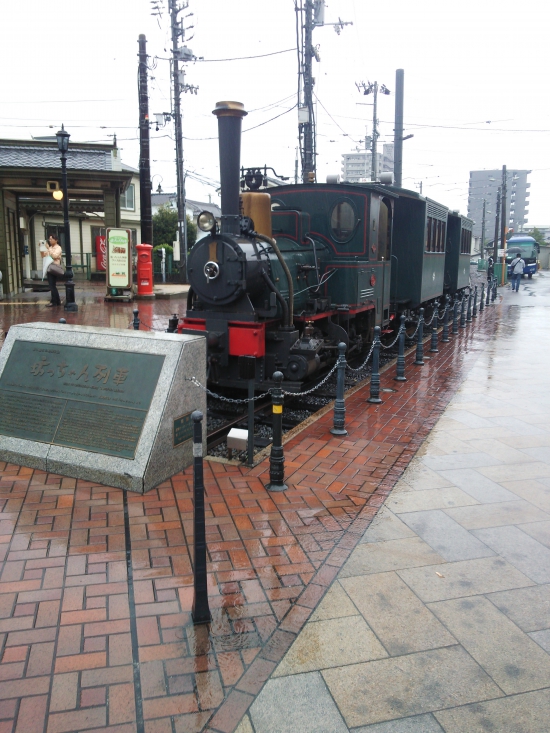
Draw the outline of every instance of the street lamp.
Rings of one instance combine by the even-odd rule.
[[[75,301],[74,285],[73,276],[70,237],[69,206],[67,176],[66,155],[68,150],[70,134],[64,130],[64,125],[62,125],[61,130],[56,133],[57,145],[61,154],[62,174],[63,207],[64,227],[64,234],[66,261],[66,282],[65,284],[66,294],[64,310],[74,312],[78,311],[78,307]]]

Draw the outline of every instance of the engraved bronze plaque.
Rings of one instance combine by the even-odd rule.
[[[133,458],[160,374],[165,357],[161,355],[35,342],[15,341],[0,379],[0,434],[128,458]]]
[[[174,448],[182,444],[193,437],[193,426],[192,413],[190,412],[175,419],[174,418],[173,433],[173,446]]]

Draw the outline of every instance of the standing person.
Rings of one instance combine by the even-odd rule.
[[[51,263],[61,267],[62,250],[59,244],[57,236],[51,235],[49,238],[49,245],[44,252],[41,251],[41,256],[44,257],[48,255],[52,257],[53,263]],[[51,294],[51,301],[46,307],[60,306],[61,304],[59,293],[57,289],[57,276],[48,269],[47,276]]]
[[[512,273],[512,291],[519,292],[519,286],[522,275],[524,271],[525,265],[525,261],[521,257],[521,253],[518,253],[512,261],[510,266]]]
[[[492,256],[489,256],[488,260],[487,261],[487,280],[489,284],[492,280],[494,273],[494,260]]]

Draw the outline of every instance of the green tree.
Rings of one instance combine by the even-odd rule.
[[[545,245],[547,244],[544,238],[543,234],[539,229],[535,227],[527,233],[534,238],[539,245]]]
[[[165,244],[172,246],[172,242],[176,241],[178,225],[178,215],[176,210],[167,205],[163,205],[159,209],[157,213],[153,215],[153,246]],[[188,247],[189,249],[195,244],[197,233],[197,226],[187,214],[187,233]]]

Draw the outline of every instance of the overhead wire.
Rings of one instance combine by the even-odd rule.
[[[220,59],[212,59],[196,58],[195,61],[200,62],[223,62],[252,59],[269,57],[270,56],[278,55],[290,52],[296,50],[295,48],[292,48],[283,50],[264,54],[230,58]]]

